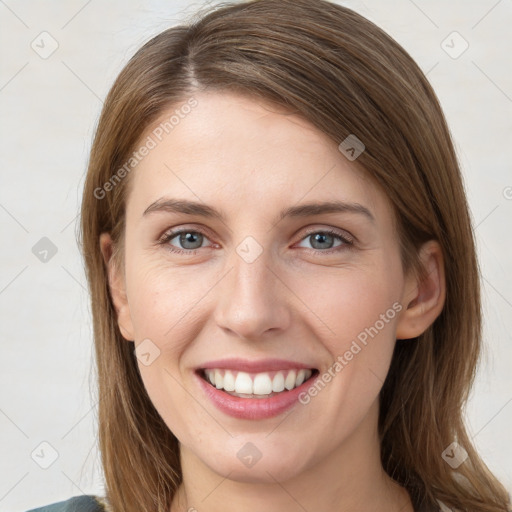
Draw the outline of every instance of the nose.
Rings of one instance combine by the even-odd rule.
[[[218,289],[219,298],[214,316],[218,326],[230,334],[248,340],[264,340],[271,331],[275,334],[288,328],[290,321],[290,312],[291,292],[284,282],[283,276],[275,269],[268,251],[264,250],[253,262],[245,261],[235,250],[230,262],[230,269],[228,273],[222,280]]]

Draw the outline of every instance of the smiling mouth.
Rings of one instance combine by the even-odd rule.
[[[286,393],[300,386],[306,382],[315,378],[319,374],[318,370],[314,368],[308,369],[292,369],[253,373],[248,372],[217,368],[213,369],[201,369],[197,371],[198,375],[213,387],[230,395],[243,398],[250,398],[263,399]]]

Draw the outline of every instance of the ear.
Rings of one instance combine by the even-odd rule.
[[[440,244],[433,239],[424,244],[420,250],[420,258],[426,271],[426,276],[422,279],[411,274],[407,278],[401,303],[406,307],[401,313],[397,324],[396,339],[411,339],[417,337],[427,330],[439,315],[444,307],[446,292],[443,252]]]
[[[117,314],[117,322],[122,336],[128,341],[134,341],[134,332],[126,291],[125,281],[122,269],[119,268],[112,256],[113,252],[113,242],[109,233],[101,233],[99,242],[104,261],[107,268],[110,294]]]

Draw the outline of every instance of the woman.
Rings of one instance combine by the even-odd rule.
[[[406,512],[448,510],[503,512],[511,509],[507,493],[476,453],[462,421],[462,410],[472,382],[480,348],[481,321],[478,267],[467,202],[449,131],[435,94],[420,69],[399,45],[375,25],[349,9],[324,1],[259,0],[219,6],[189,26],[173,27],[150,40],[127,64],[107,96],[92,149],[83,197],[81,241],[91,293],[100,394],[99,431],[107,497],[84,496],[39,510],[183,511],[286,510]]]

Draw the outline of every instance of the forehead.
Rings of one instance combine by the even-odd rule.
[[[214,205],[228,216],[253,215],[257,212],[267,215],[299,202],[338,200],[363,203],[378,216],[389,214],[389,205],[385,196],[355,163],[348,161],[331,139],[307,121],[286,111],[283,107],[243,95],[227,92],[199,92],[193,95],[194,108],[182,108],[187,102],[187,98],[167,110],[146,130],[137,147],[151,140],[151,148],[132,171],[128,210],[141,215],[148,205],[161,197],[168,196],[190,199]]]

